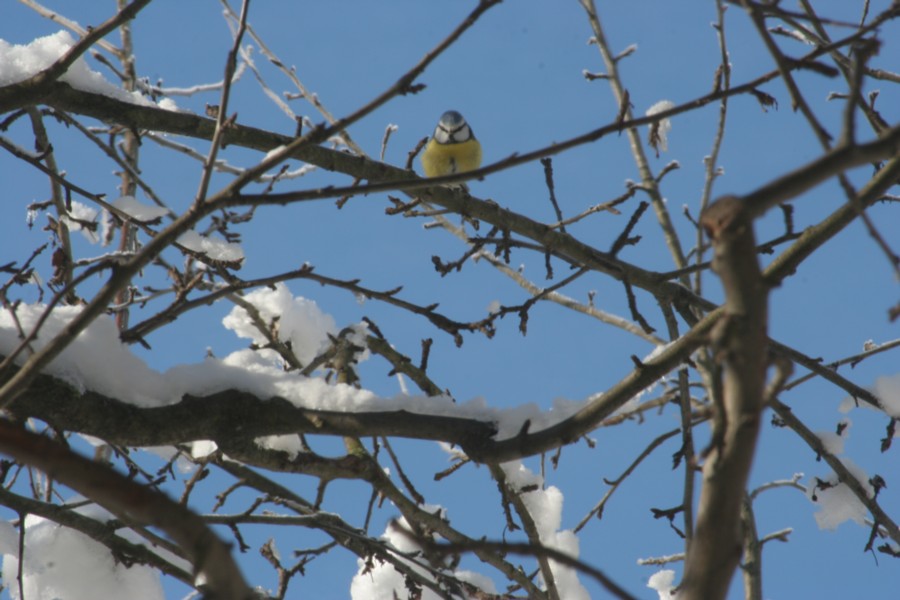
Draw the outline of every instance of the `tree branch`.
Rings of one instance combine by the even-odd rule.
[[[496,430],[493,424],[472,419],[413,414],[405,410],[377,412],[344,412],[302,409],[281,398],[261,399],[247,392],[228,390],[202,397],[186,396],[176,404],[153,408],[142,408],[90,391],[80,394],[65,382],[47,375],[40,375],[29,388],[8,408],[18,416],[38,418],[60,429],[96,436],[110,443],[131,446],[173,445],[196,440],[233,441],[236,435],[244,438],[295,433],[354,436],[391,436],[430,440],[443,440],[465,447],[487,444]]]
[[[755,449],[762,411],[767,359],[767,289],[763,282],[756,254],[752,214],[745,203],[733,196],[725,196],[714,203],[702,214],[701,223],[715,246],[714,267],[721,277],[726,297],[725,314],[712,333],[714,349],[724,364],[723,402],[715,409],[721,412],[716,417],[710,451],[703,468],[703,481],[694,537],[687,556],[680,596],[688,600],[725,598],[732,575],[741,555],[741,504]]]
[[[116,514],[128,514],[128,519],[161,529],[176,542],[194,566],[196,576],[202,577],[204,584],[218,598],[226,600],[247,600],[253,597],[230,553],[230,549],[193,513],[162,494],[137,483],[101,464],[79,456],[67,448],[45,437],[27,431],[10,422],[0,420],[0,451],[16,460],[37,468]]]

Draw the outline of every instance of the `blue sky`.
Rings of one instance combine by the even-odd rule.
[[[577,135],[613,121],[618,109],[605,81],[586,82],[581,71],[602,71],[598,49],[586,43],[592,32],[578,3],[519,0],[494,7],[419,79],[427,89],[392,101],[352,128],[350,134],[371,155],[377,157],[385,127],[396,123],[384,160],[398,166],[445,109],[463,112],[482,143],[486,163]],[[653,347],[627,334],[552,305],[537,305],[524,338],[513,316],[501,321],[494,340],[468,334],[462,349],[421,319],[311,283],[293,282],[292,292],[313,299],[342,326],[370,316],[400,350],[417,357],[420,338],[434,337],[429,374],[462,401],[481,396],[496,407],[530,403],[548,408],[556,397],[581,400],[614,384],[633,367],[629,355],[646,356]],[[331,203],[263,209],[241,232],[247,260],[240,275],[249,278],[310,263],[323,275],[345,279],[362,277],[364,286],[382,290],[404,285],[403,297],[424,304],[440,301],[442,312],[460,320],[481,319],[492,301],[515,305],[525,299],[519,287],[481,263],[442,279],[431,267],[432,254],[453,261],[464,251],[459,242],[440,230],[423,230],[421,221],[386,216],[384,195],[352,199],[340,212]],[[475,3],[361,2],[255,3],[249,21],[282,61],[295,65],[299,77],[336,116],[350,113],[389,86],[453,29]],[[826,362],[861,351],[866,339],[882,342],[898,337],[900,329],[886,320],[887,308],[897,302],[897,283],[886,260],[858,222],[808,261],[771,296],[771,336]],[[793,526],[789,544],[767,544],[763,560],[765,597],[885,597],[900,585],[900,572],[887,557],[862,553],[869,530],[847,522],[833,532],[817,530],[813,505],[794,489],[763,493],[757,505],[759,534]],[[679,103],[708,94],[719,59],[713,3],[642,1],[600,4],[602,23],[615,51],[637,43],[637,51],[619,65],[637,115],[662,98]],[[643,598],[656,595],[642,586],[656,568],[635,566],[636,559],[680,552],[681,543],[664,522],[651,519],[650,507],[669,508],[680,502],[682,472],[670,470],[674,439],[650,457],[609,503],[604,520],[590,523],[581,535],[582,557]],[[714,195],[747,192],[819,155],[820,147],[779,81],[761,88],[778,99],[778,109],[764,112],[750,96],[732,99]],[[134,32],[138,73],[167,86],[182,87],[220,80],[231,39],[218,3],[156,0],[141,14]],[[566,495],[562,526],[573,527],[607,489],[601,478],[615,478],[655,436],[678,425],[678,415],[670,409],[659,417],[595,432],[597,449],[565,448],[560,468],[546,477]],[[625,136],[612,136],[554,157],[556,195],[566,216],[624,193],[626,181],[640,179]],[[411,466],[430,501],[444,504],[460,529],[501,537],[502,514],[486,470],[472,468],[448,482],[432,483],[429,476],[443,467],[441,451],[426,443],[397,441],[396,448],[418,458]],[[694,238],[693,227],[682,215],[682,205],[696,218],[703,181],[703,159],[711,150],[718,104],[675,118],[667,152],[650,162],[656,172],[675,159],[681,168],[667,175],[662,188],[685,247]],[[231,307],[222,302],[150,337],[153,352],[137,351],[156,369],[202,360],[208,346],[219,357],[246,344],[219,324]],[[529,163],[471,184],[471,192],[543,222],[554,220],[540,163]],[[792,432],[765,426],[750,487],[803,472],[803,484],[830,472]],[[47,187],[36,174],[8,179],[7,212],[0,235],[0,263],[22,259],[48,234],[23,227],[26,202],[43,199]],[[895,458],[877,452],[886,419],[870,411],[854,411],[846,454],[867,471],[889,479],[879,499],[885,508],[898,507]],[[199,167],[146,141],[141,151],[144,174],[170,206],[185,208],[198,188]],[[735,85],[775,68],[745,15],[732,6],[725,20]],[[844,392],[815,380],[782,397],[813,429],[833,431]],[[291,134],[295,125],[267,99],[248,72],[236,86],[231,106],[241,123]],[[61,167],[94,190],[115,197],[117,180],[99,154],[87,157],[56,128],[51,133]],[[19,44],[60,29],[21,5],[6,2],[0,38]],[[645,238],[620,256],[648,269],[673,269],[650,211],[635,230]],[[297,584],[312,597],[344,597],[346,588],[331,587],[355,573],[355,561],[345,555],[311,565],[328,573]],[[817,115],[836,134],[843,104],[824,100],[842,84],[811,73],[798,76]],[[600,308],[628,317],[622,285],[591,274],[564,291],[582,301],[593,290]],[[838,186],[828,183],[794,201],[797,228],[813,223],[844,202]],[[632,200],[618,217],[598,215],[569,229],[578,238],[606,250],[636,206]],[[862,386],[897,372],[897,356],[891,351],[840,372]],[[114,4],[60,2],[50,5],[83,24],[101,22]],[[329,508],[356,522],[365,506],[351,486],[338,484]],[[896,23],[885,29],[877,67],[900,71],[900,29]],[[384,363],[372,361],[363,367],[366,386],[385,396],[399,392]],[[889,124],[900,120],[897,86],[882,82],[878,107]],[[897,208],[880,204],[869,212],[889,241],[900,228]],[[510,263],[544,285],[543,256],[518,251]],[[858,20],[861,2],[830,0],[815,6],[833,18]],[[760,241],[781,234],[781,216],[774,210],[757,227]],[[638,295],[640,309],[660,333],[666,329],[652,297]],[[289,89],[289,83],[257,53],[255,58],[274,91]],[[346,177],[318,172],[295,186],[350,183]],[[180,107],[199,112],[218,95],[176,98]],[[236,164],[250,165],[259,155],[229,149],[225,155]],[[310,106],[294,100],[294,111],[321,120]],[[377,514],[373,532],[394,515],[388,507]],[[706,279],[707,297],[720,300],[715,279]],[[866,166],[850,174],[859,186],[872,171]],[[79,242],[78,253],[92,256],[102,250]],[[807,50],[797,42],[781,45],[796,56]],[[0,155],[0,172],[8,173],[13,162]],[[569,271],[557,263],[555,282]],[[875,14],[888,2],[871,2]],[[228,180],[218,175],[212,189]]]

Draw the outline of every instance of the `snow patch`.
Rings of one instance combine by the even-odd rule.
[[[68,31],[60,31],[54,34],[39,38],[26,45],[14,45],[0,39],[0,86],[6,86],[23,81],[47,69],[66,53],[76,42]],[[104,78],[102,74],[90,68],[83,57],[79,57],[59,79],[77,89],[87,92],[96,93],[125,102],[146,106],[156,106],[146,99],[137,92],[129,92],[112,84]]]

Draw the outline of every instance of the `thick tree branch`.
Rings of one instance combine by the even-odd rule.
[[[887,130],[875,140],[862,144],[851,144],[838,147],[824,154],[819,158],[783,176],[773,180],[744,197],[748,209],[753,218],[758,217],[781,202],[791,199],[819,185],[830,178],[852,168],[896,157],[900,152],[900,124]]]
[[[732,575],[741,555],[741,508],[746,483],[754,454],[763,405],[768,342],[767,333],[767,288],[763,281],[755,250],[752,214],[743,200],[730,196],[721,198],[711,205],[700,219],[715,248],[714,267],[721,277],[726,297],[725,314],[712,333],[714,347],[723,363],[723,402],[719,405],[710,450],[703,468],[703,486],[700,497],[695,534],[686,559],[685,572],[679,594],[688,600],[725,598]]]
[[[394,436],[428,440],[445,440],[465,447],[485,444],[496,431],[493,424],[472,419],[418,415],[404,411],[364,412],[343,412],[302,409],[281,398],[261,399],[243,391],[229,390],[203,397],[187,396],[176,404],[154,408],[143,408],[87,390],[83,395],[61,380],[42,374],[9,408],[18,416],[38,418],[63,430],[93,435],[113,444],[128,446],[173,445],[198,440],[221,440],[226,444],[237,436],[243,438],[296,433],[361,436]]]

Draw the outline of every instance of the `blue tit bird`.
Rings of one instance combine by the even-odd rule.
[[[449,110],[442,115],[421,157],[422,166],[427,177],[435,177],[468,171],[476,169],[482,164],[482,148],[464,117],[457,111]]]

